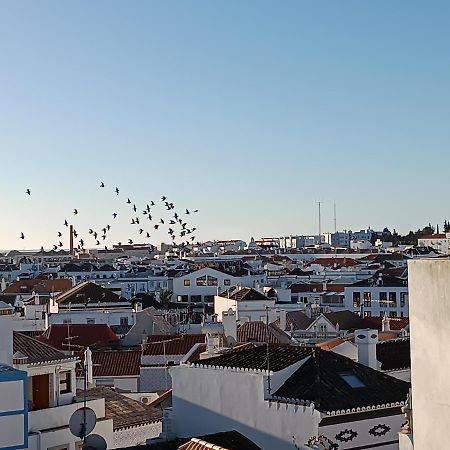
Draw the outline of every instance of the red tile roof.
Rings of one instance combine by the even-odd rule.
[[[290,340],[289,336],[273,324],[266,325],[263,321],[256,321],[254,322],[246,322],[239,327],[237,331],[237,341],[241,343],[253,342],[260,343],[289,344]]]
[[[379,316],[373,316],[369,317],[365,317],[363,323],[364,323],[364,327],[369,328],[377,329],[381,331],[382,327],[382,323],[383,317]],[[409,318],[405,317],[401,318],[390,318],[390,329],[394,331],[398,331],[403,329],[409,325]]]
[[[223,297],[238,301],[261,300],[269,300],[269,298],[260,292],[255,289],[246,287],[241,287],[235,286],[223,292],[219,296]]]
[[[148,336],[147,339],[144,351],[144,355],[180,355],[180,356],[185,355],[189,352],[196,343],[205,343],[206,336],[202,334],[183,334],[181,335],[158,335]]]
[[[4,294],[30,294],[34,292],[38,294],[49,294],[54,292],[57,293],[64,292],[72,288],[72,281],[69,279],[33,279],[29,280],[21,280],[15,281],[9,285],[3,293]]]
[[[432,234],[434,235],[429,235],[420,237],[419,239],[424,239],[428,240],[435,239],[444,239],[446,238],[446,234]]]
[[[291,293],[314,292],[343,293],[344,293],[346,285],[344,284],[336,284],[330,283],[326,284],[326,288],[324,291],[324,287],[322,283],[297,283],[291,285],[290,290],[291,288]]]
[[[314,264],[322,265],[320,266],[325,267],[331,268],[335,267],[337,268],[348,267],[352,267],[357,266],[362,263],[352,258],[343,257],[339,258],[330,257],[328,258],[319,258],[308,263],[304,267],[309,267]]]
[[[38,339],[60,350],[69,351],[69,346],[71,350],[78,351],[85,349],[87,347],[93,347],[97,345],[104,345],[118,340],[117,336],[108,325],[104,324],[52,324]]]
[[[139,376],[140,374],[141,357],[142,353],[141,350],[120,350],[116,351],[96,351],[92,352],[93,374],[94,377],[111,377],[134,376]]]

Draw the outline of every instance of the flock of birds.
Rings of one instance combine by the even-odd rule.
[[[166,196],[161,196],[161,204],[165,206],[166,214],[170,214],[169,218],[162,217],[158,218],[154,217],[154,210],[157,205],[152,199],[139,214],[138,207],[128,197],[125,203],[130,209],[130,220],[129,224],[135,228],[135,234],[147,238],[151,238],[150,230],[162,230],[167,227],[167,234],[171,237],[171,242],[174,247],[182,248],[193,244],[196,238],[194,234],[197,228],[188,224],[187,216],[198,213],[198,209],[192,210],[186,209],[182,212],[176,211],[174,203],[170,202]],[[93,227],[88,229],[88,234],[93,246],[99,246],[105,243],[112,227],[109,223],[102,228],[96,231]],[[77,248],[82,251],[88,243],[77,231],[76,229],[72,228],[72,234],[75,239],[79,238]],[[53,249],[56,250],[63,247],[62,239],[63,233],[59,230],[56,235],[58,239],[57,243],[53,244]],[[66,218],[62,224],[69,229],[71,225]],[[116,220],[119,215],[116,211],[111,214],[113,221]],[[73,208],[73,216],[79,215],[79,209]],[[126,241],[130,246],[134,243],[133,238],[131,237]],[[115,187],[114,192],[118,197],[120,193],[119,188]],[[101,182],[99,186],[101,190],[105,188],[105,183]],[[28,196],[31,196],[31,190],[29,188],[25,191]],[[25,235],[22,231],[19,237],[24,241]],[[108,251],[108,246],[104,244],[104,249]],[[117,245],[121,246],[123,242],[118,242]]]

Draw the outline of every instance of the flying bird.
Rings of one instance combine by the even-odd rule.
[[[76,239],[78,236],[78,232],[77,234],[76,230],[73,230],[73,234]]]
[[[28,190],[27,188],[26,193],[27,194],[30,196],[31,196],[31,192],[29,188]]]
[[[139,229],[139,234],[141,234],[145,231],[143,229]]]
[[[136,223],[133,217],[131,220],[131,224],[134,225]]]
[[[98,235],[98,233],[96,232],[93,233],[94,239],[97,239]]]
[[[164,202],[165,201],[167,197],[165,196],[164,196],[160,199]]]
[[[109,231],[111,227],[109,224],[106,226],[107,231],[108,230]]]
[[[158,230],[159,226],[157,223],[155,226],[154,224],[154,229],[157,230]]]
[[[149,238],[151,237],[149,233],[147,231],[146,233],[146,237]]]
[[[104,182],[101,182],[100,187],[102,188],[106,187],[105,186]]]
[[[114,213],[112,214],[114,219],[117,217],[117,213]]]
[[[162,224],[164,224],[164,221],[161,217],[160,222]]]
[[[139,218],[136,217],[135,222],[136,220],[136,224],[139,224]]]
[[[134,242],[130,239],[128,239],[128,242],[131,246],[133,243]]]
[[[59,247],[63,247],[63,245],[61,241],[59,241]]]
[[[74,209],[73,214],[76,215],[78,214],[78,210],[76,209]]]
[[[23,239],[21,240],[25,239],[25,236],[23,232],[21,232],[20,239]]]
[[[90,228],[88,232],[90,233],[88,234],[92,234],[95,232],[91,229]]]
[[[67,228],[69,224],[68,223],[66,219],[64,222],[64,224]]]
[[[58,237],[62,237],[62,233],[60,232],[58,232]]]
[[[96,242],[97,247],[99,244],[100,246],[100,243],[98,239]]]
[[[133,209],[135,213],[137,210],[136,206],[137,205],[133,204]]]
[[[53,245],[53,250],[56,251],[58,247],[57,245]]]
[[[185,211],[186,216],[187,215],[191,214],[190,213],[190,212],[187,208]]]
[[[118,196],[119,194],[119,189],[116,187],[115,191]]]
[[[128,198],[126,203],[129,204],[131,204],[131,200]]]

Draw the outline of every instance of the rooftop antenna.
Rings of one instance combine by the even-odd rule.
[[[269,397],[271,394],[271,386],[270,367],[270,362],[269,341],[269,328],[268,330],[269,324],[269,308],[270,307],[266,306],[266,352],[267,372],[267,390]]]
[[[321,220],[321,203],[319,200],[318,205],[318,213],[319,229],[319,235],[320,237],[322,233]]]
[[[334,202],[334,232],[337,233],[337,217],[336,206],[336,202]]]

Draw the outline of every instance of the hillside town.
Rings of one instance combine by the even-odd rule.
[[[381,239],[382,234],[369,229],[355,233],[343,232],[321,235],[203,242],[177,254],[170,245],[128,245],[108,250],[69,250],[10,251],[0,254],[0,381],[2,448],[57,449],[77,450],[85,438],[73,434],[69,422],[76,411],[87,407],[96,417],[94,433],[102,437],[108,448],[183,449],[217,448],[230,449],[360,449],[379,448],[407,450],[413,449],[413,430],[411,392],[411,361],[422,345],[415,334],[420,327],[410,323],[412,310],[434,315],[433,290],[415,292],[408,283],[410,271],[427,264],[434,273],[423,283],[448,282],[436,268],[444,265],[449,271],[450,233],[425,236],[415,245],[396,246]],[[419,318],[421,325],[431,337],[434,325]],[[420,417],[414,420],[414,429],[421,428]],[[426,370],[416,362],[415,371]]]

